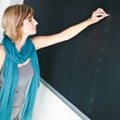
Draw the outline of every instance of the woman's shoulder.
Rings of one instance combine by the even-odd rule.
[[[2,68],[2,64],[3,65],[5,59],[6,53],[4,48],[2,44],[0,44],[0,72]]]
[[[6,54],[5,50],[2,44],[0,44],[0,58],[5,56]]]

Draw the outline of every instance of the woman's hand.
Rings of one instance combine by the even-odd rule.
[[[91,23],[92,24],[96,23],[106,17],[110,15],[106,13],[102,8],[98,8],[97,10],[93,11],[93,12],[90,18],[89,19]]]

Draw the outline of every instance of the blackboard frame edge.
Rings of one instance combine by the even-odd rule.
[[[90,120],[92,119],[88,118],[88,116],[87,116],[76,107],[62,95],[57,91],[49,84],[48,84],[42,77],[40,81],[52,92],[61,100],[71,109],[79,116],[84,120]]]

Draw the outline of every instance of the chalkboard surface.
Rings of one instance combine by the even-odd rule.
[[[38,55],[41,68],[41,77],[45,80],[54,88],[66,98],[80,110],[90,118],[93,120],[120,120],[120,16],[118,11],[120,11],[120,0],[111,0],[107,1],[103,0],[58,0],[25,0],[24,3],[31,6],[35,9],[35,19],[39,22],[38,27],[38,31],[37,35],[48,35],[57,33],[65,29],[70,26],[78,23],[88,18],[91,14],[96,8],[101,7],[111,15],[98,23],[93,25],[89,27],[78,35],[71,39],[71,40],[54,45],[38,50]]]

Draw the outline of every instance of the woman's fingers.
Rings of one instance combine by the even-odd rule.
[[[108,16],[110,15],[106,13],[102,8],[98,8],[97,10],[92,13],[98,16],[104,16],[102,15],[107,16]]]
[[[92,23],[95,23],[108,16],[110,15],[106,13],[102,8],[98,8],[97,10],[93,11],[92,15],[90,19],[91,19]]]

